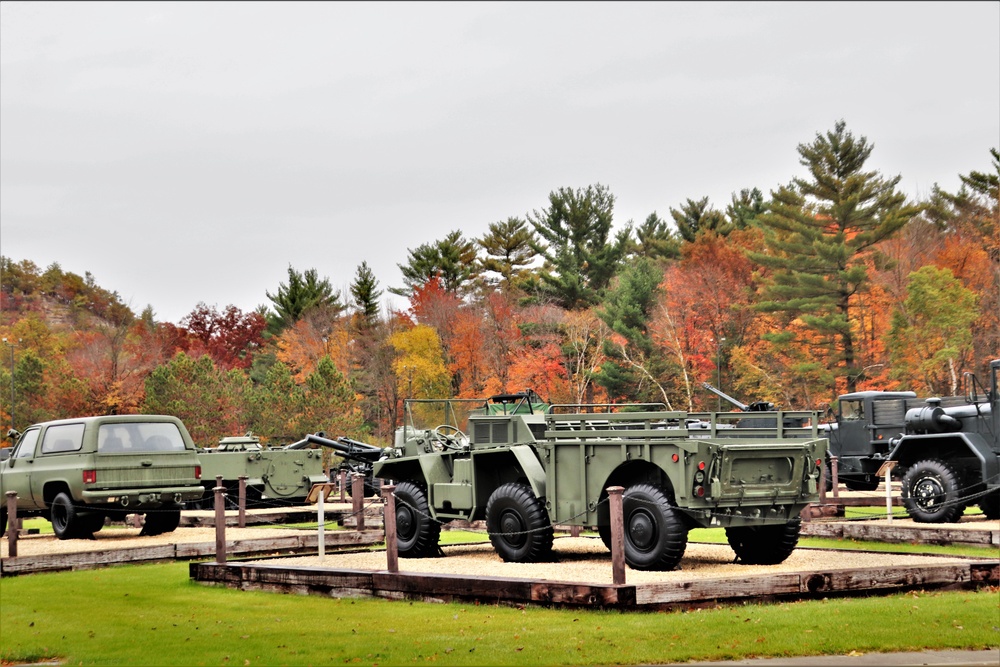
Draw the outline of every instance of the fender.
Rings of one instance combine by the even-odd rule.
[[[517,445],[510,448],[528,479],[530,485],[537,498],[544,498],[546,495],[546,473],[539,460],[537,455],[532,447],[528,445]]]
[[[978,461],[982,477],[988,488],[1000,488],[1000,459],[980,433],[957,432],[948,434],[906,435],[896,441],[887,459],[900,461],[904,466],[908,466],[920,459],[930,457],[940,454],[939,458],[950,458],[949,452],[957,452],[965,456],[971,455]]]

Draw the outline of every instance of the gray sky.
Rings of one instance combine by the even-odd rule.
[[[314,269],[345,291],[362,259],[372,267],[383,288],[399,285],[408,250],[460,228],[467,238],[480,237],[490,223],[545,207],[549,191],[605,183],[617,197],[615,223],[639,222],[654,210],[665,218],[686,199],[706,196],[721,210],[741,188],[758,187],[765,193],[805,172],[795,148],[844,119],[849,130],[875,144],[868,166],[887,176],[902,175],[901,189],[911,197],[926,197],[935,183],[953,192],[961,174],[990,168],[989,149],[1000,144],[1000,3],[427,3],[56,3],[11,1],[0,4],[0,253],[93,276],[100,286],[117,291],[137,312],[151,304],[160,320],[177,322],[199,303],[252,310],[287,277],[287,267]]]

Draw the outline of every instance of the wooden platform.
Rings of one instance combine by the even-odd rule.
[[[165,561],[215,558],[215,542],[169,542],[137,547],[115,548],[112,540],[108,540],[106,549],[44,554],[23,555],[13,558],[7,557],[0,559],[0,577],[43,572],[88,569],[116,564],[160,562]],[[251,539],[226,540],[228,559],[259,557],[286,554],[316,553],[318,549],[318,535],[314,533]],[[379,530],[361,531],[332,531],[325,533],[324,543],[327,549],[370,546],[384,541],[384,535]]]
[[[786,600],[820,598],[835,595],[884,594],[910,589],[973,587],[1000,584],[1000,561],[968,561],[946,564],[825,570],[806,572],[789,572],[741,577],[705,578],[668,582],[618,585],[476,576],[339,569],[318,567],[301,568],[272,564],[240,564],[190,563],[190,575],[194,581],[240,589],[340,597],[372,597],[440,602],[469,602],[487,604],[536,605],[624,609],[650,609],[703,606],[707,604],[734,603],[764,599]]]
[[[890,521],[879,519],[875,520],[841,521],[806,521],[801,524],[801,536],[897,543],[911,543],[945,545],[951,544],[986,547],[1000,547],[1000,522],[984,520],[954,524],[919,524],[907,519]]]

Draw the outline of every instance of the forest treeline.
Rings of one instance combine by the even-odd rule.
[[[55,264],[43,270],[30,261],[0,258],[3,352],[0,362],[0,421],[20,428],[38,421],[91,414],[164,413],[182,417],[200,446],[250,430],[272,443],[288,442],[319,430],[387,444],[400,421],[403,398],[477,397],[532,388],[552,403],[654,402],[675,410],[716,409],[719,400],[701,386],[708,381],[745,402],[765,399],[788,409],[824,409],[845,391],[907,389],[924,396],[957,394],[965,372],[983,373],[987,361],[1000,355],[1000,153],[993,147],[986,171],[969,168],[957,193],[934,188],[927,201],[909,201],[897,188],[899,180],[864,168],[874,146],[841,123],[797,147],[803,172],[765,196],[758,188],[741,189],[722,207],[703,199],[688,199],[662,216],[653,211],[643,221],[614,224],[615,195],[603,184],[557,189],[535,210],[490,224],[482,237],[468,239],[460,229],[409,250],[398,281],[380,282],[365,261],[357,267],[348,291],[339,294],[317,268],[288,267],[287,277],[255,312],[201,303],[178,323],[159,322],[151,306],[136,314],[114,293]],[[387,292],[405,296],[409,306],[399,311],[381,307]]]

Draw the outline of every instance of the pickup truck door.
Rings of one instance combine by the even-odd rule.
[[[2,475],[2,489],[4,493],[15,490],[18,494],[17,507],[32,508],[36,506],[31,494],[30,485],[31,475],[39,439],[40,429],[30,429],[23,434],[7,462]]]

